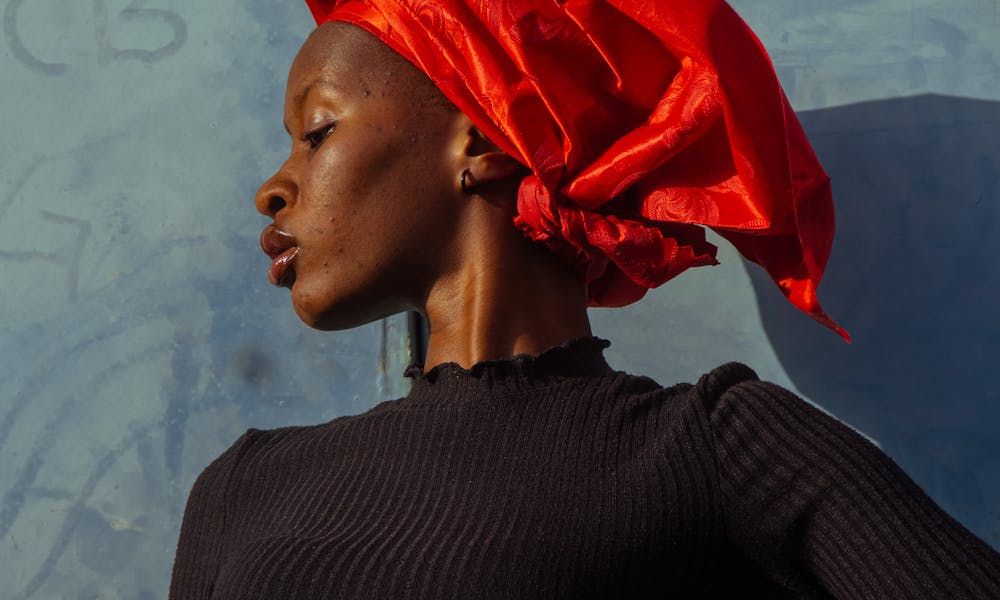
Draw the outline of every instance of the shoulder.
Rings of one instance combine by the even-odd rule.
[[[195,489],[209,487],[224,487],[234,474],[246,468],[247,464],[255,462],[263,455],[271,454],[276,451],[280,452],[282,447],[301,441],[319,426],[292,426],[272,429],[249,428],[205,468],[195,482]]]
[[[339,454],[366,434],[366,430],[355,426],[378,416],[369,411],[363,414],[342,416],[321,424],[279,427],[271,429],[250,428],[206,468],[205,478],[217,481],[224,477],[231,492],[241,489],[247,485],[254,486],[262,479],[270,479],[290,477],[317,460],[325,460]]]
[[[755,371],[742,363],[731,362],[718,367],[703,375],[695,386],[700,404],[710,417],[714,428],[733,425],[732,420],[769,422],[786,421],[802,424],[808,422],[836,423],[841,426],[848,427],[843,422],[798,395],[794,392],[774,383],[760,380]]]
[[[206,499],[221,494],[228,485],[231,476],[246,454],[266,442],[269,432],[251,428],[241,435],[227,448],[207,465],[198,476],[193,485],[191,493],[191,499],[202,498]]]
[[[711,412],[716,412],[728,404],[737,403],[757,406],[762,409],[780,410],[789,408],[793,405],[804,405],[819,410],[791,391],[771,382],[761,380],[753,369],[739,362],[731,362],[720,366],[701,376],[695,386],[703,405]]]
[[[714,403],[723,395],[736,386],[756,383],[760,383],[759,378],[754,370],[744,364],[737,362],[729,362],[718,367],[700,377],[696,385],[699,396],[709,403]]]
[[[751,368],[738,363],[730,363],[719,367],[701,377],[697,385],[697,400],[707,424],[721,478],[743,495],[761,492],[760,473],[781,470],[801,478],[813,477],[816,486],[849,485],[860,473],[899,468],[871,439],[847,423],[782,386],[759,379]]]
[[[248,456],[286,440],[300,435],[311,427],[296,426],[271,429],[265,429],[249,428],[228,448],[210,464],[208,468],[223,468],[237,464],[243,461]]]
[[[771,382],[761,381],[753,370],[741,363],[727,363],[702,376],[696,385],[698,407],[705,421],[720,467],[724,470],[750,462],[775,465],[782,462],[794,470],[811,469],[828,473],[832,470],[842,470],[872,461],[890,460],[870,438],[847,423],[788,389]]]

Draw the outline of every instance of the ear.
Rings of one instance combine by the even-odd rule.
[[[470,174],[474,186],[500,183],[516,175],[518,181],[530,172],[526,166],[516,160],[491,141],[476,127],[470,124],[465,130],[465,139],[463,151],[463,161]]]

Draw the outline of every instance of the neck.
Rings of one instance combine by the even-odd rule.
[[[508,221],[498,221],[496,214],[487,217],[491,223],[502,223],[491,235],[463,236],[475,242],[463,246],[455,255],[462,257],[452,272],[438,280],[430,292],[425,308],[430,327],[425,370],[445,362],[454,362],[467,369],[479,361],[508,358],[518,354],[537,354],[575,338],[591,336],[584,285],[569,268],[548,250],[522,237]]]

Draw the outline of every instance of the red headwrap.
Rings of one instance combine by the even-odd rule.
[[[816,158],[782,90],[764,48],[742,20],[723,0],[306,0],[318,24],[336,19],[360,25],[417,66],[499,147],[534,171],[520,186],[515,226],[580,269],[587,279],[590,306],[623,306],[690,267],[717,264],[714,246],[705,241],[703,225],[713,228],[750,260],[762,265],[794,305],[849,339],[820,307],[815,294],[832,245],[834,218],[829,180]]]

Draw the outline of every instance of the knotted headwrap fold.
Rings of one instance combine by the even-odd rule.
[[[336,19],[360,25],[417,66],[498,146],[533,170],[520,186],[515,224],[526,236],[549,247],[585,274],[591,306],[622,306],[639,300],[645,293],[691,267],[716,264],[716,248],[705,240],[703,225],[713,228],[750,260],[763,266],[793,304],[849,341],[848,335],[823,312],[815,295],[832,246],[834,218],[830,186],[779,83],[765,50],[743,20],[723,0],[306,0],[318,24]]]

